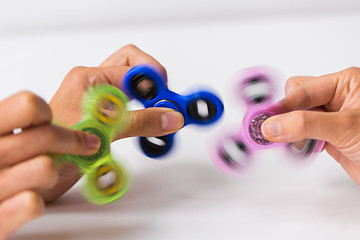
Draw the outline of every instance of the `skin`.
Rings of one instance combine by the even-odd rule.
[[[358,185],[360,185],[360,76],[360,68],[352,67],[342,71],[317,77],[301,76],[291,78],[287,80],[285,91],[286,95],[278,104],[284,113],[270,118],[265,121],[262,126],[262,132],[265,138],[274,142],[294,142],[309,138],[322,140],[326,141],[325,149],[343,168]],[[318,108],[322,111],[307,111],[303,109]]]
[[[51,110],[44,100],[29,92],[24,91],[16,94],[0,102],[0,112],[6,113],[6,117],[0,119],[0,189],[0,239],[5,239],[13,232],[26,222],[42,215],[44,210],[44,201],[38,193],[38,191],[54,188],[59,178],[58,172],[51,157],[44,154],[49,153],[69,153],[86,155],[95,153],[98,149],[100,142],[98,138],[83,132],[71,130],[57,126],[51,124],[52,118]],[[17,134],[13,134],[14,128],[21,128],[22,132]]]
[[[0,112],[7,113],[7,118],[0,118],[0,189],[0,239],[5,239],[27,222],[41,216],[44,211],[44,202],[49,202],[55,200],[67,191],[80,179],[81,175],[77,166],[70,163],[56,167],[51,157],[44,154],[51,153],[69,153],[83,155],[90,155],[97,151],[100,143],[98,138],[89,134],[72,130],[52,124],[54,119],[63,126],[72,126],[81,119],[81,100],[87,89],[98,84],[110,84],[120,88],[123,76],[133,66],[143,63],[150,63],[158,66],[166,77],[166,70],[156,60],[133,45],[127,45],[113,54],[97,67],[75,67],[67,75],[48,105],[44,100],[29,92],[22,92],[0,102]],[[126,131],[118,135],[116,139],[135,136],[155,137],[175,132],[183,126],[184,120],[181,114],[168,108],[149,108],[132,112],[129,126]],[[13,134],[14,128],[21,128],[22,132],[18,134]],[[16,185],[7,183],[16,181]],[[14,104],[18,108],[13,108]]]

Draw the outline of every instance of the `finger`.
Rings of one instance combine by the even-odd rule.
[[[1,189],[0,194],[0,201],[5,199],[19,192],[24,191],[28,189],[34,190],[41,189],[50,189],[57,183],[58,179],[58,172],[54,163],[54,162],[50,156],[42,155],[20,163],[15,165],[11,167],[2,169],[0,173],[0,185]],[[15,184],[9,184],[11,183],[17,183]]]
[[[110,67],[76,67],[71,70],[66,77],[65,80],[71,79],[72,82],[74,78],[79,80],[78,81],[83,83],[85,90],[91,87],[95,86],[99,84],[109,84],[119,88],[121,87],[121,83],[123,76],[132,68],[128,66],[112,66]]]
[[[13,129],[18,128],[26,128],[43,124],[51,122],[52,118],[51,111],[46,102],[41,98],[31,93],[32,92],[23,91],[12,96],[6,99],[0,103],[0,110],[4,115],[0,119],[0,135],[12,133]]]
[[[315,78],[316,77],[306,76],[295,76],[297,77],[292,77],[287,80],[285,86],[285,95],[286,95],[294,89],[306,82]]]
[[[80,66],[72,69],[67,75],[58,91],[62,90],[61,91],[69,94],[75,90],[73,88],[69,88],[69,84],[77,88],[81,88],[81,90],[85,90],[98,84],[109,84],[119,88],[121,87],[121,83],[123,76],[132,68],[128,66],[121,66],[99,67],[84,67]],[[82,94],[78,96],[82,97]],[[70,103],[68,107],[71,107]],[[67,88],[61,86],[65,86]],[[80,92],[83,93],[83,91]]]
[[[165,72],[165,68],[156,60],[153,57],[146,53],[142,51],[134,45],[130,44],[123,47],[109,57],[101,64],[100,63],[100,67],[121,66],[128,66],[132,67],[139,64],[144,63],[150,63],[155,65],[159,67]]]
[[[59,175],[59,179],[54,187],[50,189],[41,189],[36,192],[44,199],[44,201],[47,203],[51,202],[57,199],[73,186],[77,181],[81,178],[82,174],[79,169],[78,166],[72,163],[68,162],[61,164],[61,166],[58,170]]]
[[[308,109],[315,107],[321,106],[329,103],[332,99],[335,93],[337,87],[338,79],[337,74],[331,74],[318,77],[310,77],[306,79],[306,77],[302,77],[299,81],[294,77],[293,83],[289,83],[288,90],[286,97],[279,102],[279,106],[280,106],[283,112],[287,112],[295,110],[299,110]],[[296,84],[300,82],[300,86]]]
[[[13,233],[23,225],[27,222],[43,215],[44,211],[44,204],[42,199],[35,192],[31,191],[23,191],[7,199],[0,203],[0,239],[6,239]]]
[[[167,76],[166,69],[154,58],[148,54],[144,52],[134,45],[132,44],[128,44],[120,49],[105,60],[99,67],[123,66],[127,66],[131,67],[135,66],[139,64],[149,63],[159,67],[163,74],[166,85],[167,83]]]
[[[178,130],[182,127],[184,123],[184,119],[181,113],[168,108],[152,107],[154,108],[148,108],[141,110],[133,111],[131,115],[131,120],[128,129],[124,132],[117,136],[117,139],[136,136],[153,137],[166,135],[174,132]]]
[[[305,81],[297,87],[293,88],[284,99],[279,102],[279,107],[285,112],[303,109],[307,109],[323,105],[326,111],[336,111],[353,108],[360,108],[359,102],[357,99],[359,95],[358,93],[360,88],[359,84],[360,80],[360,68],[355,67],[351,67],[342,71],[309,79]]]
[[[270,141],[277,142],[296,142],[305,139],[316,139],[325,141],[337,146],[341,146],[352,141],[357,141],[354,138],[354,128],[344,128],[344,126],[351,126],[358,121],[359,117],[350,112],[333,112],[301,111],[295,111],[278,115],[271,117],[262,124],[261,129],[264,137]]]
[[[88,155],[96,153],[100,145],[100,141],[98,137],[89,134],[78,130],[72,130],[53,125],[47,124],[41,126],[35,127],[16,135],[11,135],[1,138],[0,139],[0,166],[12,165],[22,160],[31,158],[41,154],[50,153],[68,153],[80,155]]]

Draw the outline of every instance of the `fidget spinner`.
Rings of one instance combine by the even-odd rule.
[[[161,72],[155,65],[143,64],[134,67],[127,72],[123,80],[123,89],[127,94],[141,102],[145,108],[154,107],[164,107],[173,109],[181,113],[184,118],[184,126],[191,124],[196,124],[203,125],[210,124],[216,121],[221,117],[224,108],[220,99],[212,93],[207,91],[200,91],[187,95],[181,95],[169,90],[165,84],[165,78]],[[140,137],[140,145],[143,151],[148,157],[155,158],[160,157],[169,152],[173,144],[175,133],[154,138]]]
[[[86,178],[83,188],[83,195],[91,202],[98,205],[107,204],[112,202],[118,199],[125,194],[129,187],[130,183],[130,178],[126,171],[115,161],[111,154],[110,149],[111,140],[115,137],[115,135],[126,128],[128,121],[128,115],[126,111],[126,104],[128,100],[125,94],[115,87],[108,85],[98,85],[86,92],[83,99],[82,106],[83,115],[82,120],[71,128],[74,129],[84,131],[97,136],[101,141],[98,152],[92,155],[83,155],[63,154],[64,159],[77,165]]]
[[[239,72],[232,81],[236,84],[234,88],[238,95],[247,105],[247,109],[240,130],[232,134],[226,136],[222,139],[217,141],[211,151],[211,155],[215,163],[221,170],[230,175],[236,175],[243,174],[250,166],[253,161],[254,152],[260,150],[278,147],[285,149],[288,154],[299,161],[304,161],[312,157],[317,153],[321,152],[324,146],[324,142],[319,140],[309,139],[294,143],[279,143],[271,142],[264,138],[261,131],[261,126],[264,121],[270,117],[282,113],[278,106],[273,101],[273,94],[275,89],[273,84],[274,80],[274,75],[271,69],[263,67],[253,67]]]

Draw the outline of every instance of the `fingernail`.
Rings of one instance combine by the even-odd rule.
[[[171,111],[169,112],[163,113],[161,116],[161,125],[162,129],[166,131],[171,130],[176,130],[181,128],[182,126],[183,120],[182,122],[182,117],[181,113],[175,111]]]
[[[279,120],[273,119],[275,120],[269,120],[265,121],[262,125],[262,130],[264,134],[265,135],[269,137],[275,137],[280,136],[281,132],[281,125]]]
[[[85,137],[87,137],[87,141],[88,145],[91,150],[98,149],[100,146],[100,139],[96,136],[89,134]]]

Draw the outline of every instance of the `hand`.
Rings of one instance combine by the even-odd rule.
[[[58,172],[50,156],[43,155],[47,153],[67,153],[87,155],[95,153],[100,145],[100,140],[96,137],[80,131],[74,131],[51,124],[52,118],[51,110],[45,101],[29,92],[21,92],[1,102],[0,103],[0,111],[3,115],[0,119],[0,220],[0,239],[5,239],[13,232],[29,220],[39,217],[43,212],[44,206],[42,198],[37,193],[39,190],[52,188],[58,182]],[[17,128],[22,128],[21,133],[13,134],[13,130]]]
[[[278,142],[295,142],[307,138],[323,140],[327,142],[325,146],[326,151],[339,163],[358,185],[360,185],[360,77],[360,68],[353,67],[339,72],[318,77],[295,77],[291,78],[287,81],[285,90],[286,96],[278,103],[283,112],[288,112],[270,118],[263,123],[262,130],[264,137],[271,141]],[[304,109],[310,109],[316,107],[321,107],[323,111],[304,111]]]
[[[108,58],[98,67],[76,67],[69,72],[56,93],[50,102],[54,117],[57,121],[70,126],[78,122],[81,118],[81,100],[85,92],[88,88],[97,84],[110,84],[120,88],[123,76],[134,66],[143,63],[149,63],[154,64],[161,68],[166,76],[166,72],[165,68],[149,55],[143,52],[133,45],[127,45],[116,52]],[[181,114],[169,108],[148,108],[141,110],[132,112],[131,117],[130,125],[127,130],[116,137],[118,139],[126,137],[139,136],[152,137],[166,135],[174,132],[178,130],[183,126],[184,120]],[[72,185],[76,183],[80,177],[78,168],[75,165],[69,164],[64,168],[60,170],[60,178],[57,185],[53,189],[40,192],[46,201],[51,201],[56,199],[69,189]]]

